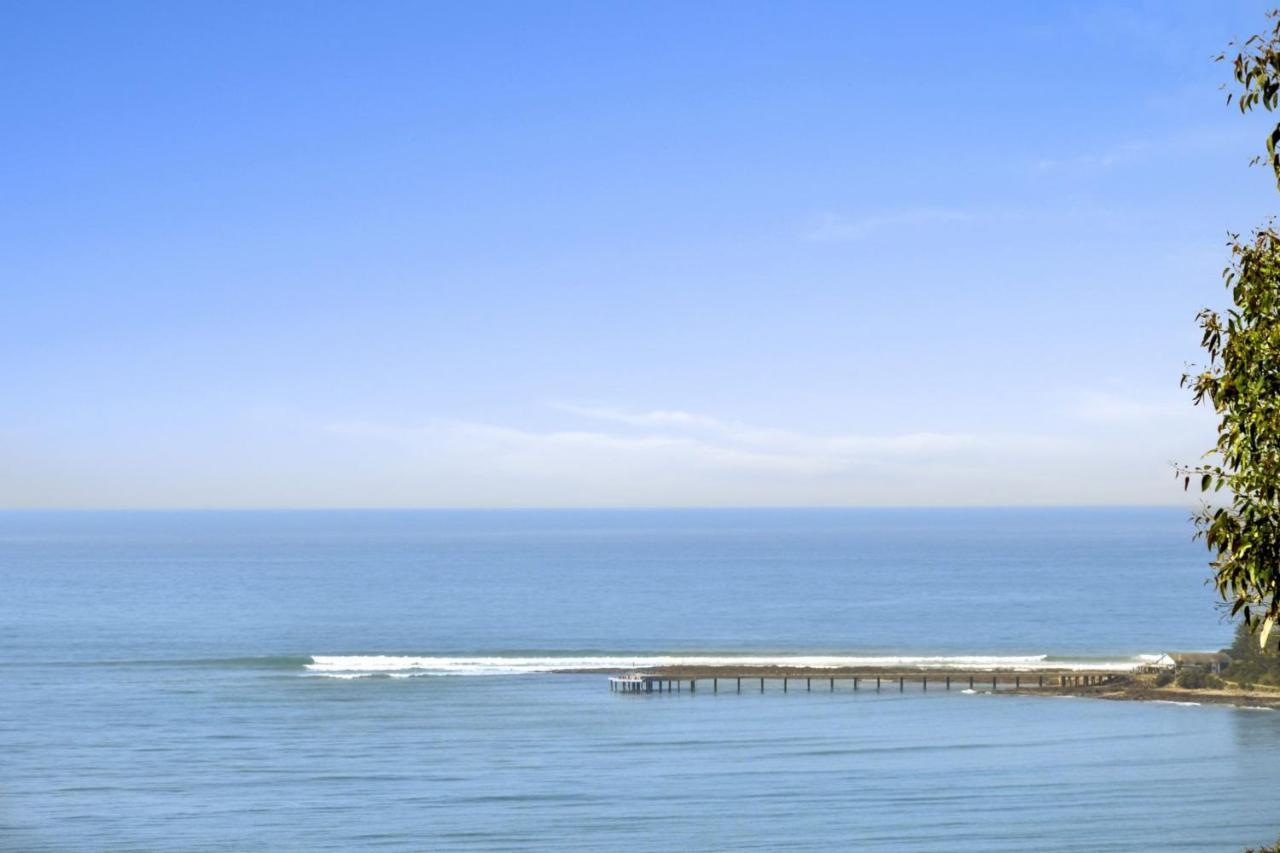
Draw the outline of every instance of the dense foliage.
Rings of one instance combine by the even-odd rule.
[[[1224,686],[1222,679],[1197,667],[1188,667],[1177,673],[1175,680],[1176,686],[1185,689],[1200,689],[1211,688],[1216,689]]]
[[[1242,622],[1237,628],[1233,644],[1227,651],[1232,656],[1232,662],[1225,675],[1229,680],[1244,684],[1256,684],[1280,687],[1280,632],[1275,632],[1269,637],[1265,649],[1260,646]]]
[[[1183,384],[1191,388],[1196,404],[1210,404],[1218,416],[1218,440],[1200,465],[1180,468],[1185,488],[1195,481],[1206,494],[1226,490],[1224,504],[1205,504],[1196,517],[1197,533],[1213,553],[1216,590],[1250,629],[1259,627],[1263,644],[1280,614],[1280,234],[1266,226],[1244,240],[1233,234],[1230,243],[1232,262],[1223,273],[1233,305],[1223,314],[1205,308],[1198,317],[1208,364],[1183,376]],[[1242,89],[1237,102],[1244,113],[1259,107],[1272,111],[1280,107],[1280,16],[1272,12],[1273,29],[1243,43],[1233,61],[1234,77]],[[1280,183],[1280,122],[1267,138],[1268,160]]]

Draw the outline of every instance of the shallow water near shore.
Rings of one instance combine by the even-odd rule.
[[[751,690],[631,696],[610,693],[602,675],[546,673],[547,661],[705,656],[1069,660],[1083,666],[1176,648],[1210,650],[1230,641],[1204,585],[1204,553],[1190,541],[1182,510],[1076,510],[417,513],[0,513],[0,678],[0,847],[17,850],[460,849],[638,849],[1097,850],[1236,850],[1280,833],[1280,798],[1265,785],[1280,757],[1280,713],[1229,708],[890,689]]]

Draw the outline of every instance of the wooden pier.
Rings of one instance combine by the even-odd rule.
[[[1020,690],[1072,688],[1104,685],[1131,675],[1128,671],[1024,670],[975,671],[947,670],[891,670],[879,669],[857,670],[818,670],[775,668],[758,668],[742,671],[731,671],[716,667],[697,671],[690,668],[628,673],[609,677],[610,691],[630,693],[696,693],[700,687],[718,694],[724,681],[726,692],[743,693],[744,684],[749,691],[765,692],[767,682],[774,690],[813,692],[816,683],[819,690],[826,686],[827,692],[868,690],[878,692],[888,689],[904,693],[908,682],[926,692],[931,688],[945,690]]]

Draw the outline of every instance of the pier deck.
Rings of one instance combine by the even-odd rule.
[[[824,669],[777,667],[667,667],[610,676],[610,690],[633,693],[696,692],[700,688],[716,693],[723,691],[742,693],[744,688],[764,692],[767,686],[784,691],[889,690],[905,691],[907,683],[926,690],[978,690],[1063,688],[1102,685],[1133,674],[1128,670],[976,670],[871,668],[861,669]]]

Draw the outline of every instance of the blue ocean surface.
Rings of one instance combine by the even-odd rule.
[[[634,695],[609,693],[604,675],[547,671],[662,657],[1001,660],[1077,665],[1228,645],[1231,629],[1215,608],[1203,548],[1191,541],[1187,512],[1175,509],[826,510],[0,513],[0,846],[7,850],[552,850],[645,849],[1076,850],[1236,850],[1280,834],[1280,796],[1268,782],[1280,762],[1280,713],[1248,709],[939,691],[792,690]]]

